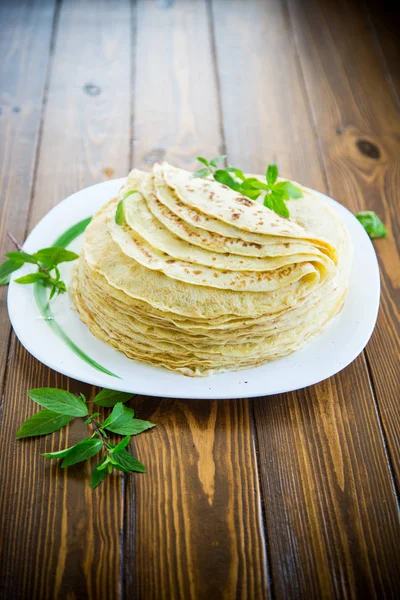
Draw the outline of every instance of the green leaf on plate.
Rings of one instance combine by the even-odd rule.
[[[269,163],[266,173],[266,179],[269,185],[274,185],[278,177],[278,168],[276,164],[271,163],[270,165]]]
[[[30,274],[23,276],[14,280],[16,283],[23,284],[27,284],[34,283],[39,281],[48,282],[50,281],[50,276],[45,273],[38,272]]]
[[[36,264],[37,262],[33,256],[23,251],[13,251],[5,254],[6,257],[12,260],[17,261],[21,261],[21,263],[27,263]]]
[[[61,415],[50,410],[43,409],[25,421],[16,434],[17,439],[49,434],[57,431],[70,422],[73,417],[68,415]]]
[[[107,389],[103,389],[96,395],[93,401],[95,405],[106,407],[113,407],[120,402],[124,403],[128,401],[133,395],[133,393],[128,393]]]
[[[38,388],[27,391],[29,397],[38,404],[57,413],[71,416],[82,417],[88,415],[88,409],[86,404],[79,398],[70,392],[54,388]]]
[[[211,165],[216,168],[220,162],[221,162],[226,159],[227,155],[220,155],[215,157],[210,160],[210,165]]]
[[[60,247],[48,247],[50,248],[45,248],[38,251],[33,255],[35,259],[43,265],[49,268],[65,262],[70,262],[77,259],[80,256],[74,252],[65,249]]]
[[[279,191],[285,193],[285,199],[297,199],[303,196],[301,189],[293,184],[292,182],[288,181],[283,181],[278,183],[273,187],[274,191]]]
[[[194,173],[193,173],[192,177],[197,178],[205,177],[206,176],[210,174],[211,172],[209,168],[202,168],[204,169],[200,169]]]
[[[90,458],[96,454],[100,451],[102,447],[102,443],[101,439],[97,438],[88,438],[75,445],[68,449],[69,451],[62,461],[61,466],[63,468],[82,462]]]
[[[232,177],[227,171],[223,170],[217,170],[214,174],[214,179],[218,182],[222,184],[227,186],[236,191],[240,191],[241,187],[241,184],[232,178]]]
[[[197,157],[197,161],[198,161],[208,167],[209,165],[209,164],[208,160],[203,157]]]

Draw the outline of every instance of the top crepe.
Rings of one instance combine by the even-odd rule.
[[[73,300],[81,318],[96,336],[133,358],[182,372],[187,375],[201,375],[253,366],[285,355],[299,348],[323,328],[341,307],[346,293],[351,257],[351,246],[347,232],[338,214],[312,191],[303,189],[303,198],[288,202],[291,219],[282,218],[267,208],[210,179],[193,178],[189,172],[163,164],[154,166],[151,174],[133,170],[120,191],[120,197],[112,200],[95,215],[86,232],[81,256],[71,287]],[[137,190],[124,200],[124,223],[118,226],[114,218],[118,200],[133,190]]]

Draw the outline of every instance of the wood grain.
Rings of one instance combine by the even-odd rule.
[[[133,494],[132,479],[126,482],[126,536],[135,536],[131,559],[125,561],[125,596],[150,599],[171,598],[261,598],[267,595],[266,571],[257,473],[251,426],[251,407],[249,402],[167,401],[154,400],[149,415],[158,427],[149,435],[136,437],[137,454],[149,467],[149,475],[135,479],[136,512],[129,509]],[[138,2],[134,127],[135,137],[134,164],[145,168],[154,160],[165,158],[178,165],[193,167],[196,155],[215,156],[223,143],[220,131],[217,90],[212,55],[212,45],[205,1],[179,2],[168,6],[146,2]],[[152,153],[154,149],[168,149],[166,153]],[[141,405],[148,406],[149,398]]]
[[[398,555],[396,541],[399,531],[397,506],[365,360],[361,357],[336,378],[307,390],[255,402],[255,420],[261,464],[260,468],[271,569],[272,590],[279,598],[296,598],[304,596],[334,598],[393,594],[396,588]],[[321,103],[321,93],[312,97],[312,112],[307,108],[308,98],[304,86],[285,4],[278,2],[246,2],[246,15],[253,27],[243,25],[242,3],[232,2],[229,14],[225,15],[225,2],[213,1],[218,64],[221,80],[225,130],[235,132],[227,141],[227,154],[239,157],[249,132],[259,132],[249,143],[252,154],[246,157],[245,169],[257,171],[272,158],[285,165],[285,172],[322,191],[326,189],[319,153],[319,140],[314,131],[312,117],[316,104],[321,114],[321,128],[329,119],[327,106]],[[280,140],[285,136],[302,142],[280,155],[263,157],[270,140]],[[265,59],[273,56],[273,69],[280,84],[271,90],[272,68]],[[263,98],[265,110],[251,110],[252,98]],[[326,42],[327,32],[319,38],[322,26],[314,26],[314,32],[322,46]],[[241,85],[235,93],[234,71],[239,64]],[[314,85],[328,85],[318,72],[312,79]],[[246,52],[251,37],[252,53]],[[332,60],[340,60],[341,53],[337,52]],[[396,388],[392,377],[390,385]]]
[[[374,242],[380,266],[382,290],[380,311],[377,325],[366,351],[383,428],[386,435],[397,484],[400,490],[400,416],[397,400],[400,390],[400,226],[398,193],[400,181],[400,122],[396,102],[388,86],[382,64],[374,49],[368,25],[363,15],[352,2],[338,2],[312,3],[290,2],[294,30],[309,97],[312,105],[331,194],[354,212],[364,209],[374,210],[388,226],[388,238]],[[352,35],[340,35],[344,18]]]
[[[37,2],[14,4],[10,2],[0,3],[0,20],[1,26],[0,47],[0,230],[0,249],[1,263],[4,252],[15,249],[5,234],[10,230],[21,241],[26,234],[27,216],[32,189],[32,178],[34,169],[49,60],[51,39],[56,3],[52,0]],[[2,388],[10,335],[10,326],[6,306],[7,287],[1,287],[0,292],[0,391]]]
[[[13,338],[9,360],[8,375],[4,392],[4,410],[0,443],[0,470],[2,477],[0,496],[1,525],[0,536],[2,541],[0,564],[3,598],[103,598],[109,600],[118,596],[121,553],[123,502],[120,477],[112,477],[93,493],[89,487],[89,466],[78,465],[64,471],[40,456],[44,449],[64,447],[83,438],[81,422],[74,423],[67,434],[22,442],[15,442],[15,433],[22,422],[36,410],[25,392],[32,387],[55,386],[90,394],[90,388],[57,375],[29,356]],[[129,162],[130,111],[130,52],[130,7],[128,2],[120,2],[118,12],[106,1],[96,2],[95,11],[91,3],[63,2],[59,18],[58,33],[55,42],[34,196],[29,228],[56,203],[75,190],[104,179],[103,169],[112,168],[117,176],[127,173]]]

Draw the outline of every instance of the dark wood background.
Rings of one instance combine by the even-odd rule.
[[[22,240],[48,209],[76,190],[108,178],[125,176],[131,167],[147,168],[158,159],[191,169],[198,154],[209,156],[226,152],[231,162],[245,170],[260,173],[269,161],[276,161],[284,175],[331,195],[353,211],[374,209],[388,226],[389,236],[374,243],[381,268],[382,296],[378,324],[365,352],[339,375],[299,392],[252,400],[188,401],[138,397],[131,402],[140,418],[151,418],[158,427],[135,439],[135,453],[149,467],[146,476],[112,477],[92,493],[88,483],[89,464],[62,470],[39,454],[78,441],[83,434],[78,423],[62,434],[25,442],[15,442],[16,428],[37,409],[25,394],[32,387],[57,386],[94,395],[94,389],[49,370],[28,354],[12,334],[6,310],[6,288],[0,290],[0,594],[1,598],[138,599],[400,598],[400,536],[398,495],[400,483],[399,349],[400,231],[399,15],[381,2],[369,5],[348,0],[189,0],[171,1],[3,0],[0,4],[0,251],[11,250],[7,230]]]

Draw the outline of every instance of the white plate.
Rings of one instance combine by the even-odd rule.
[[[33,286],[10,283],[8,295],[8,310],[14,330],[20,341],[30,353],[47,366],[70,377],[102,387],[148,395],[165,397],[205,399],[212,398],[233,398],[263,396],[295,390],[317,383],[337,373],[354,360],[364,348],[372,333],[378,313],[380,289],[378,264],[372,243],[361,225],[347,209],[333,200],[320,194],[339,211],[346,223],[354,242],[354,259],[348,295],[343,310],[333,321],[326,331],[319,335],[302,350],[289,356],[253,369],[216,375],[205,378],[191,378],[131,360],[94,337],[72,309],[68,293],[51,301],[51,309],[57,322],[79,348],[97,362],[119,377],[114,377],[99,371],[85,362],[70,349],[42,316],[35,301]],[[92,215],[107,201],[115,195],[124,179],[104,182],[87,188],[68,197],[48,213],[33,230],[23,246],[28,253],[50,245],[67,229],[83,219]],[[62,266],[63,281],[69,282],[71,263]],[[82,241],[81,235],[68,248],[78,252]],[[26,265],[13,276],[17,277],[32,271],[32,266]]]

